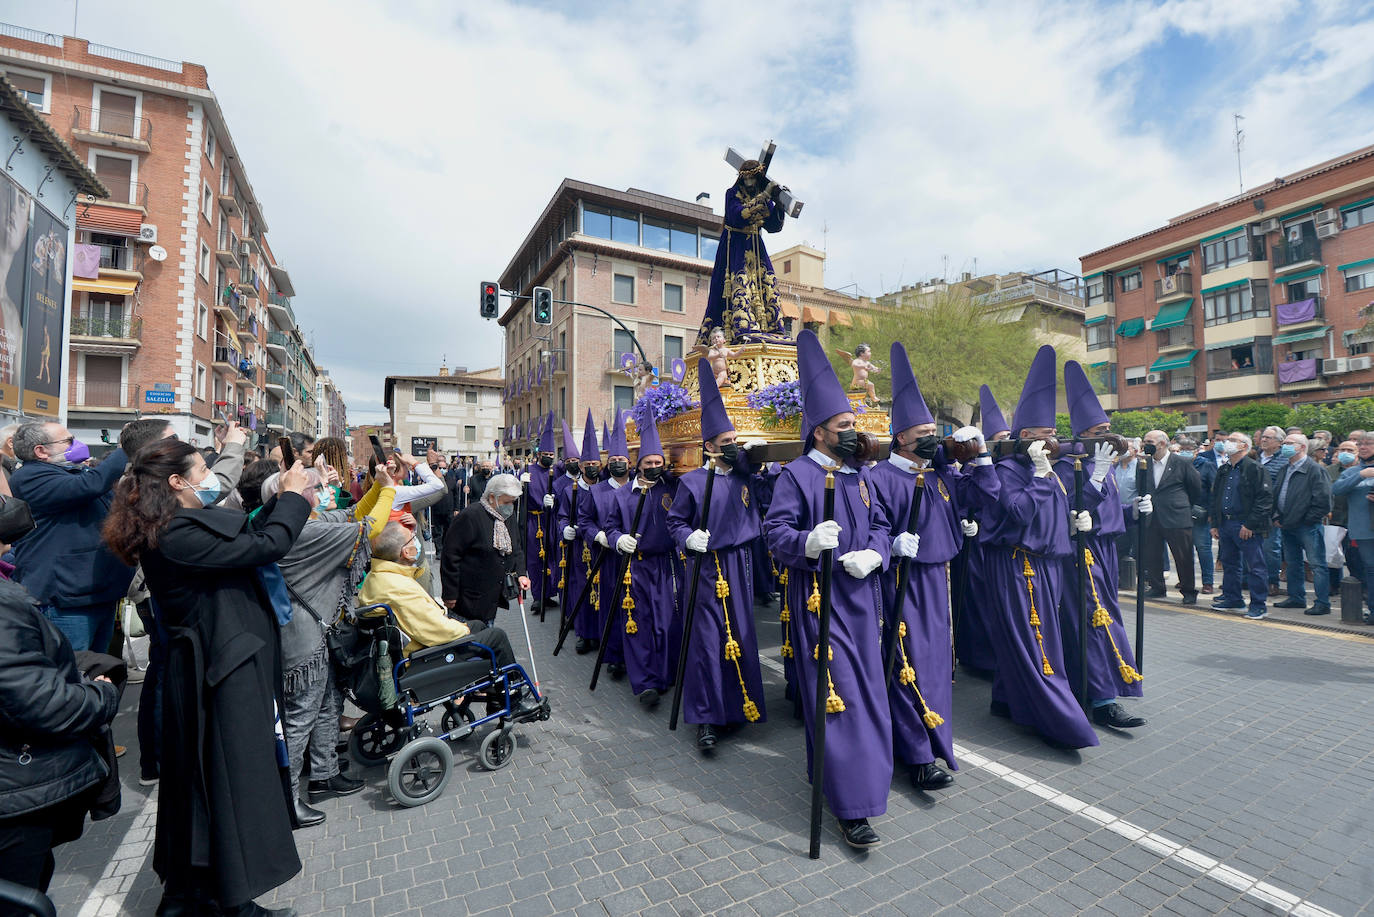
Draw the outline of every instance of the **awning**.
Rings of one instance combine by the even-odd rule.
[[[1205,295],[1217,292],[1247,285],[1252,282],[1248,279],[1243,279],[1207,288],[1202,289],[1201,294]]]
[[[1193,298],[1161,306],[1152,323],[1151,329],[1157,331],[1183,325],[1187,319],[1193,303]]]
[[[1094,369],[1099,369],[1105,367],[1109,365],[1109,361],[1102,361],[1089,364],[1089,368]]]
[[[796,319],[800,318],[800,309],[795,303],[789,300],[783,299],[779,302],[781,315],[788,318]]]
[[[1109,316],[1105,315],[1096,316],[1096,317],[1086,319],[1084,323],[1087,326],[1098,324],[1107,320]]]
[[[76,207],[77,223],[79,229],[91,229],[125,235],[138,236],[143,218],[141,211],[127,207],[120,207],[97,204],[83,204]]]
[[[829,314],[831,324],[846,327],[852,327],[852,320],[848,313],[842,310],[832,309]]]
[[[1323,266],[1292,274],[1283,275],[1281,282],[1286,283],[1306,279],[1323,274],[1326,269],[1324,265]]]
[[[1168,264],[1182,259],[1191,255],[1193,251],[1191,248],[1165,257],[1157,260],[1156,264]]]
[[[1374,265],[1374,258],[1372,258],[1344,264],[1337,267],[1337,271],[1345,271],[1352,268],[1363,267],[1369,265]]]
[[[1359,209],[1374,203],[1374,198],[1367,198],[1339,206],[1342,212]]]
[[[1121,337],[1134,337],[1144,332],[1145,322],[1144,317],[1127,319],[1117,326],[1116,334]]]
[[[1199,240],[1199,245],[1205,245],[1211,242],[1227,237],[1245,229],[1245,225],[1243,224],[1222,232],[1207,236]]]
[[[1330,326],[1324,326],[1320,328],[1295,331],[1274,336],[1272,343],[1277,344],[1289,343],[1320,338],[1324,337],[1330,330]]]
[[[79,278],[73,278],[72,286],[74,291],[125,296],[132,296],[138,284],[138,280],[128,279],[104,278],[97,279]]]
[[[1148,372],[1161,372],[1182,369],[1188,367],[1199,351],[1195,349],[1184,355],[1176,355],[1162,356],[1149,366]]]
[[[820,308],[811,306],[803,306],[803,319],[804,323],[817,323],[824,324],[826,321],[826,311]]]

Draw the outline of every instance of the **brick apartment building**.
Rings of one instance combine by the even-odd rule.
[[[164,413],[184,439],[208,443],[218,407],[263,434],[316,429],[315,366],[296,324],[290,299],[295,293],[290,277],[270,249],[262,201],[254,191],[204,67],[0,24],[0,68],[110,189],[110,198],[75,201],[78,255],[87,252],[85,274],[74,277],[70,309],[68,426],[90,442],[141,413]]]
[[[1290,405],[1339,401],[1374,394],[1374,329],[1369,328],[1374,297],[1374,150],[1371,146],[1278,179],[1223,202],[1207,205],[1173,219],[1167,225],[1084,256],[1081,260],[1086,286],[1085,342],[1107,409],[1162,408],[1185,413],[1190,431],[1214,431],[1221,410],[1251,400],[1276,400]]]

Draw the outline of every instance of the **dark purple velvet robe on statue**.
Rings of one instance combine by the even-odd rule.
[[[668,532],[667,518],[677,487],[676,480],[666,479],[658,482],[648,491],[639,528],[640,535],[638,547],[629,564],[631,579],[629,595],[633,602],[634,633],[629,632],[627,611],[622,607],[611,609],[623,636],[624,657],[632,690],[636,695],[649,688],[664,691],[673,683],[678,653],[681,623],[678,608],[682,569],[677,547]],[[631,534],[640,493],[633,485],[615,490],[606,533],[612,548],[622,534]]]
[[[531,583],[531,598],[536,602],[554,594],[557,579],[556,572],[557,550],[558,535],[550,533],[550,522],[554,511],[543,506],[543,498],[550,490],[550,483],[553,473],[551,469],[547,470],[536,463],[526,466],[525,471],[531,476],[527,488],[527,510],[525,538],[526,564]],[[545,558],[541,560],[538,553],[542,545],[545,550]]]
[[[1085,545],[1093,562],[1087,567],[1092,579],[1088,592],[1090,614],[1095,613],[1099,604],[1111,619],[1106,626],[1091,626],[1088,638],[1088,700],[1093,701],[1109,700],[1119,696],[1142,697],[1142,683],[1136,679],[1135,658],[1121,617],[1118,594],[1119,578],[1117,540],[1125,531],[1124,511],[1114,473],[1108,471],[1100,489],[1091,482],[1094,459],[1084,457],[1084,508],[1092,513],[1094,526],[1086,535]],[[1064,591],[1060,606],[1061,632],[1070,682],[1076,689],[1079,677],[1079,633],[1081,618],[1081,605],[1075,556],[1071,553],[1063,562]],[[1074,491],[1073,458],[1065,457],[1055,463],[1055,469],[1072,499]],[[1122,671],[1123,664],[1132,675],[1129,684]]]
[[[617,554],[608,537],[608,546],[603,549],[595,540],[597,533],[605,531],[617,488],[609,481],[601,481],[592,487],[590,504],[586,513],[582,512],[579,504],[579,529],[582,539],[589,545],[593,565],[600,551],[600,566],[589,571],[596,584],[589,594],[587,606],[595,612],[595,637],[599,638],[603,631],[606,619],[611,612],[615,589],[614,577],[617,567]],[[623,663],[623,628],[612,627],[609,631],[605,662],[609,664]]]
[[[880,642],[882,603],[877,571],[860,581],[847,574],[838,558],[851,551],[873,549],[882,556],[885,567],[890,556],[891,536],[881,508],[873,502],[866,469],[855,473],[835,473],[835,519],[841,527],[838,548],[833,552],[829,673],[845,710],[827,715],[823,789],[834,816],[851,820],[884,814],[893,772],[892,727]],[[818,642],[819,616],[806,608],[820,560],[806,557],[805,544],[808,533],[823,520],[825,471],[807,455],[786,464],[776,484],[764,527],[765,537],[777,562],[787,568],[790,615],[789,637],[794,652],[803,717],[806,725],[808,774],[811,768],[817,662],[812,656]]]
[[[769,199],[761,209],[745,201],[738,182],[725,192],[724,227],[716,254],[706,308],[697,343],[708,344],[712,331],[723,328],[728,343],[742,342],[751,334],[757,339],[786,341],[773,266],[761,237],[761,232],[777,232],[783,227],[785,212]]]
[[[716,474],[707,528],[712,535],[700,566],[695,612],[683,680],[682,720],[690,724],[723,724],[751,721],[745,711],[745,692],[757,715],[752,721],[764,721],[766,715],[753,614],[753,544],[761,532],[750,474],[737,471],[727,474]],[[685,551],[686,538],[700,526],[707,470],[702,467],[682,476],[666,523],[678,549]],[[726,659],[727,632],[739,644],[738,659]],[[717,596],[717,563],[730,592],[724,600]],[[686,563],[688,577],[695,557],[689,552]],[[683,604],[691,583],[683,582]],[[728,629],[724,615],[728,606]]]
[[[1067,747],[1079,748],[1099,745],[1098,739],[1071,690],[1060,637],[1058,608],[1063,588],[1063,558],[1070,556],[1069,523],[1069,498],[1058,476],[1034,477],[1029,459],[1018,455],[995,464],[1001,483],[1001,499],[985,512],[979,536],[984,546],[985,573],[1000,599],[984,609],[998,663],[992,689],[993,701],[1006,703],[1015,722],[1034,729],[1045,738]],[[1032,625],[1032,604],[1039,626]]]

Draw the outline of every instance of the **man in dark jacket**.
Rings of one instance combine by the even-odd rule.
[[[431,535],[436,552],[440,551],[444,542],[446,530],[456,514],[452,491],[447,482],[445,469],[436,462],[431,462],[431,467],[440,478],[445,480],[445,488],[441,492],[438,500],[429,507]]]
[[[1275,496],[1275,520],[1280,529],[1288,573],[1287,598],[1275,605],[1282,608],[1303,608],[1308,615],[1330,614],[1328,569],[1326,565],[1322,523],[1331,510],[1331,484],[1322,466],[1308,456],[1309,440],[1303,433],[1286,433],[1280,452],[1288,461],[1278,474]],[[1315,600],[1312,608],[1306,609],[1304,556],[1312,571]]]
[[[103,545],[100,532],[111,502],[113,487],[125,470],[127,459],[123,449],[115,449],[94,469],[79,464],[90,452],[60,423],[32,422],[21,425],[14,435],[15,452],[23,463],[9,482],[15,496],[27,501],[37,527],[15,543],[16,577],[37,600],[44,614],[66,635],[74,650],[106,651],[112,639],[116,604],[125,594],[134,574]]]
[[[0,878],[45,892],[54,873],[53,847],[79,837],[95,791],[111,772],[91,741],[118,711],[119,692],[108,678],[87,681],[77,669],[72,647],[62,633],[38,609],[32,597],[17,583],[0,582],[0,760],[7,762],[0,769]]]
[[[1152,497],[1153,511],[1144,521],[1143,556],[1149,597],[1163,597],[1166,593],[1164,577],[1164,548],[1167,543],[1178,573],[1178,585],[1183,597],[1183,604],[1196,604],[1197,588],[1193,558],[1193,507],[1202,502],[1201,483],[1198,473],[1191,463],[1168,451],[1169,439],[1163,431],[1155,430],[1146,434],[1144,441],[1155,444],[1155,452],[1146,473],[1146,493]]]
[[[1197,505],[1206,510],[1210,505],[1212,487],[1215,481],[1218,466],[1216,453],[1212,449],[1199,450],[1197,441],[1188,436],[1179,439],[1180,446],[1179,459],[1192,459],[1193,467],[1197,470],[1201,486],[1201,498]],[[1213,594],[1215,566],[1209,519],[1206,513],[1201,518],[1193,518],[1193,543],[1198,561],[1203,594]]]
[[[1341,442],[1333,454],[1331,463],[1326,468],[1328,478],[1333,487],[1332,502],[1331,524],[1348,530],[1348,511],[1347,496],[1334,493],[1334,484],[1344,471],[1358,462],[1357,445],[1352,439]],[[1346,564],[1354,578],[1364,581],[1363,565],[1360,561],[1358,547],[1353,546],[1348,531],[1342,543]],[[1343,578],[1343,567],[1331,567],[1330,571],[1329,590],[1336,591],[1339,587]]]
[[[444,603],[460,620],[492,623],[499,608],[509,607],[503,591],[507,574],[518,577],[521,589],[529,589],[521,527],[513,515],[521,490],[520,482],[511,475],[497,475],[486,485],[483,499],[471,504],[453,520],[442,548],[440,571]]]
[[[1263,548],[1263,538],[1271,523],[1273,500],[1267,473],[1251,458],[1252,440],[1247,434],[1236,432],[1228,436],[1227,461],[1220,466],[1212,492],[1211,517],[1213,521],[1212,535],[1219,539],[1220,558],[1223,565],[1223,595],[1211,604],[1213,610],[1245,609],[1242,593],[1242,557],[1247,567],[1251,602],[1246,618],[1261,619],[1267,616],[1266,602],[1268,577]]]

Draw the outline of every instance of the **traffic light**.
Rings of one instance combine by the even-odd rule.
[[[480,293],[480,314],[482,318],[496,318],[499,311],[499,304],[500,288],[496,282],[482,282]]]
[[[532,296],[533,300],[533,320],[535,324],[552,325],[552,292],[550,288],[544,287],[534,287]]]

